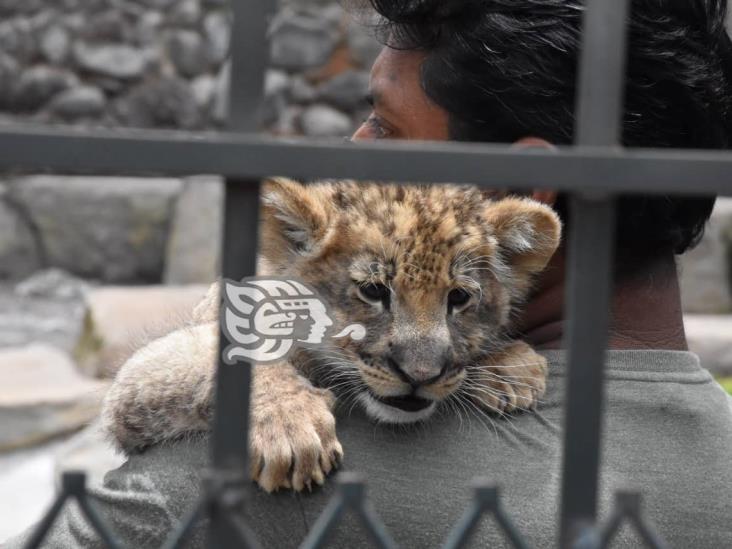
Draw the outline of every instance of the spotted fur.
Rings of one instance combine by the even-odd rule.
[[[325,341],[320,348],[296,351],[285,364],[255,368],[252,413],[253,476],[266,490],[288,487],[299,489],[321,481],[342,457],[331,410],[334,393],[341,405],[360,403],[374,419],[389,422],[412,422],[427,419],[441,404],[453,402],[499,413],[532,408],[544,390],[546,362],[523,342],[511,340],[511,322],[529,292],[534,276],[544,268],[560,241],[560,222],[550,208],[525,198],[487,199],[477,188],[466,186],[382,185],[344,181],[305,185],[277,178],[264,185],[259,275],[296,276],[315,288],[327,304],[337,327],[357,322],[366,327],[366,337],[359,341],[343,338]],[[192,324],[139,351],[122,369],[104,407],[105,422],[114,439],[127,451],[135,451],[160,441],[207,429],[211,415],[219,297],[216,285],[195,311]],[[417,410],[401,409],[388,403],[409,394],[430,404]],[[375,300],[364,297],[364,288],[372,285],[388,288],[387,298]],[[449,298],[456,289],[468,296],[468,301],[452,307]]]

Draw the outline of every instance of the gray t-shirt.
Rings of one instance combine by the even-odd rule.
[[[504,508],[533,548],[555,546],[560,482],[563,401],[566,377],[565,354],[549,351],[550,373],[547,392],[536,413],[521,414],[506,420],[481,418],[463,411],[461,418],[449,412],[416,429],[377,427],[356,412],[338,419],[338,432],[346,453],[343,469],[363,472],[368,482],[368,494],[383,522],[401,547],[439,547],[470,501],[470,480],[479,475],[500,484]],[[607,516],[616,489],[632,488],[643,493],[643,511],[671,546],[679,549],[732,547],[732,415],[728,397],[691,353],[666,351],[610,351],[607,356],[607,383],[600,501],[602,517]],[[208,463],[207,440],[193,439],[150,449],[107,475],[103,487],[92,491],[100,511],[128,548],[158,548],[178,518],[193,504],[199,492],[201,468]],[[264,547],[281,549],[297,546],[333,494],[335,483],[329,482],[311,494],[280,493],[272,496],[255,489],[248,507],[248,520]],[[63,513],[44,547],[72,548],[102,546],[72,506]],[[371,547],[361,528],[349,517],[338,530],[332,547]],[[508,547],[492,521],[486,518],[476,533],[475,547]],[[637,547],[641,545],[628,529],[622,529],[612,547]],[[206,527],[202,521],[192,532],[189,547],[203,547]],[[21,536],[3,547],[19,548]]]

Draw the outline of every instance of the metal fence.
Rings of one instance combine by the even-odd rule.
[[[86,131],[5,127],[0,132],[0,171],[49,169],[58,172],[166,174],[218,173],[227,176],[222,276],[234,280],[255,274],[260,178],[275,175],[298,177],[324,177],[434,183],[459,182],[494,188],[549,188],[569,192],[573,209],[569,243],[568,342],[570,366],[565,416],[559,547],[606,548],[623,521],[628,521],[649,547],[666,547],[663,541],[642,518],[638,493],[618,493],[610,518],[601,524],[596,517],[603,400],[603,362],[610,295],[615,211],[614,198],[621,193],[661,193],[732,194],[732,153],[710,151],[623,150],[619,147],[628,0],[587,0],[578,91],[576,145],[556,152],[516,151],[503,146],[459,143],[365,143],[358,146],[266,138],[255,134],[267,54],[266,27],[273,0],[233,1],[235,21],[232,40],[231,133],[191,134],[157,131]],[[202,496],[165,543],[166,548],[181,547],[194,522],[205,514],[210,518],[209,543],[214,548],[258,547],[258,543],[238,512],[249,486],[247,454],[250,366],[219,363],[210,470],[203,472]],[[302,544],[302,548],[321,548],[346,509],[356,513],[375,545],[386,549],[396,546],[364,495],[364,483],[357,474],[343,474],[339,490]],[[473,501],[445,543],[446,548],[464,547],[482,515],[490,513],[515,548],[529,547],[500,505],[498,488],[477,483]],[[39,547],[66,501],[76,499],[85,517],[109,547],[121,547],[86,495],[84,473],[66,473],[60,494],[26,546]]]

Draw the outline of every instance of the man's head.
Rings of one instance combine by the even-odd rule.
[[[354,137],[429,139],[447,139],[512,143],[532,136],[553,144],[569,144],[573,138],[576,75],[584,1],[570,0],[373,0],[369,2],[382,17],[382,35],[387,46],[373,67],[372,78],[373,113]],[[729,147],[732,109],[732,45],[725,31],[726,0],[633,0],[629,30],[629,50],[622,143],[630,147],[719,148]],[[619,201],[618,256],[621,271],[630,272],[644,260],[673,252],[681,253],[698,241],[713,206],[713,198],[626,196]],[[566,218],[564,197],[560,196],[555,207]]]

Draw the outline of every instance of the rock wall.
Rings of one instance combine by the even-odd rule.
[[[0,0],[0,121],[111,127],[145,127],[193,130],[220,128],[226,121],[231,17],[227,0]],[[18,280],[43,267],[59,267],[79,276],[117,283],[167,282],[201,282],[212,277],[216,267],[216,253],[200,244],[207,239],[215,243],[218,232],[215,208],[220,189],[216,184],[197,190],[179,180],[138,180],[127,178],[53,177],[47,176],[0,179],[0,279]],[[381,47],[362,27],[351,22],[336,1],[283,0],[271,24],[271,62],[265,78],[265,102],[262,114],[262,130],[281,135],[345,136],[351,134],[363,114],[369,67]],[[204,223],[197,227],[196,205],[209,204]]]
[[[226,0],[8,0],[0,2],[0,116],[6,120],[90,125],[198,129],[219,127],[225,122],[229,67],[228,58],[231,17]],[[263,121],[264,128],[280,134],[345,135],[351,132],[367,80],[367,70],[379,45],[358,25],[352,25],[336,2],[284,0],[271,26],[271,69],[267,75],[267,98]]]

